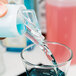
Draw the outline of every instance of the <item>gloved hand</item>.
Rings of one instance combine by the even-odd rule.
[[[8,4],[8,0],[0,0],[0,2],[3,2],[4,4]]]
[[[0,17],[2,17],[6,15],[7,11],[7,9],[4,4],[7,4],[9,2],[6,0],[0,0]],[[6,39],[4,38],[0,38],[0,40]]]

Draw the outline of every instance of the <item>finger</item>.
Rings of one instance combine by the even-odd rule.
[[[2,2],[0,2],[0,17],[1,17],[5,16],[8,10],[4,3]]]
[[[3,2],[4,4],[8,4],[8,0],[0,0],[0,2]]]
[[[0,38],[0,40],[6,39],[4,38]]]

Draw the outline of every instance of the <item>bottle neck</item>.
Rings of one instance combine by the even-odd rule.
[[[20,8],[20,10],[18,12],[18,16],[20,16],[19,19],[21,19],[23,23],[23,25],[24,25],[26,29],[24,30],[26,30],[25,33],[26,37],[27,37],[35,43],[37,44],[41,44],[44,40],[44,36],[41,34],[41,30],[40,30],[38,22],[36,16],[35,12],[32,10],[26,10],[22,8]]]

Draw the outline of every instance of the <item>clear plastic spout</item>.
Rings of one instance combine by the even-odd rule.
[[[47,51],[48,56],[49,54],[52,59],[52,63],[54,64],[57,64],[53,55],[51,51],[48,47],[48,46],[45,42],[45,38],[41,33],[41,32],[38,21],[37,20],[35,13],[33,10],[26,10],[22,8],[18,11],[19,13],[21,20],[22,18],[23,24],[24,26],[25,24],[26,30],[25,34],[26,36],[27,37],[31,40],[36,44],[39,45],[39,46],[42,50],[45,49],[45,54]],[[57,67],[56,70],[57,72]]]
[[[42,42],[43,42],[45,38],[44,37],[41,33],[41,32],[38,21],[37,20],[36,15],[34,11],[35,10],[25,10],[24,8],[20,8],[18,12],[20,17],[24,24],[22,25],[25,25],[26,30],[25,34],[26,36],[27,37],[35,43],[38,44],[42,44]]]

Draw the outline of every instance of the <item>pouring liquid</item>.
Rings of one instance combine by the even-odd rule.
[[[48,57],[47,55],[49,55],[51,57],[52,60],[50,60],[52,62],[52,64],[56,66],[56,68],[54,69],[56,73],[56,75],[52,75],[52,74],[47,75],[45,74],[45,75],[38,75],[34,73],[33,74],[29,75],[29,73],[33,72],[33,70],[35,70],[35,72],[38,72],[38,73],[43,72],[44,70],[41,69],[33,68],[33,69],[31,69],[31,72],[30,71],[27,71],[28,74],[28,76],[49,76],[50,75],[50,76],[65,76],[65,73],[60,70],[59,70],[59,68],[57,67],[57,63],[50,49],[48,48],[47,44],[45,43],[45,39],[44,36],[41,34],[41,31],[37,25],[40,25],[38,24],[35,14],[33,11],[31,12],[31,11],[25,11],[25,13],[22,13],[21,17],[22,16],[22,18],[24,22],[24,24],[26,28],[25,36],[30,39],[32,42],[34,42],[36,45],[38,45],[42,50],[45,49],[45,55]],[[45,71],[47,71],[48,73],[51,73],[49,71],[47,71],[47,69],[45,69]],[[46,65],[42,64],[43,66],[46,66]],[[46,50],[48,51],[46,52]],[[46,53],[48,54],[46,55]],[[50,70],[50,71],[52,71]],[[22,9],[23,10],[23,9]],[[33,13],[32,12],[33,12]],[[30,18],[31,17],[31,18]],[[38,70],[38,71],[37,71]],[[42,71],[41,71],[42,70]],[[35,75],[34,74],[35,74]]]
[[[54,69],[49,69],[51,70],[47,69],[42,69],[32,68],[31,70],[27,71],[27,75],[30,76],[65,76],[65,73],[62,71],[57,67]],[[31,41],[32,40],[37,46],[38,44],[41,49],[45,48],[43,49],[47,50],[47,54],[51,57],[52,60],[51,60],[53,64],[53,65],[57,65],[57,63],[53,55],[47,45],[48,44],[46,44],[42,42],[40,43],[42,43],[41,45],[38,41],[41,41],[39,40],[37,41],[33,36],[28,35],[30,34],[25,34],[27,38],[28,37]],[[47,66],[43,64],[42,64],[40,65]],[[45,53],[46,54],[46,50]],[[46,56],[47,56],[48,55],[46,55]],[[44,72],[45,72],[45,73],[44,74]]]

